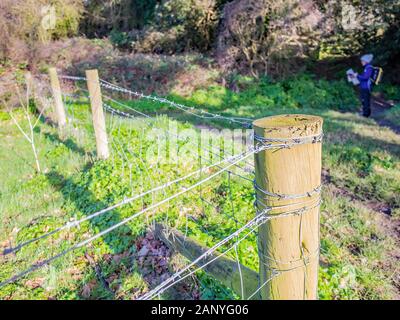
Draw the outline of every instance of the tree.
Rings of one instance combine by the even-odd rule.
[[[225,5],[217,41],[217,58],[220,65],[225,69],[236,69],[244,72],[248,72],[254,76],[270,74],[275,75],[292,73],[297,71],[297,61],[309,55],[312,40],[318,32],[316,32],[323,18],[321,13],[311,0],[307,1],[277,0],[235,0]]]

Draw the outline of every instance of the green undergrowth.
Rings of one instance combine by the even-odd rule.
[[[196,90],[185,102],[195,105],[203,105],[208,106],[215,110],[232,110],[237,114],[242,108],[251,107],[248,113],[243,109],[243,115],[251,116],[256,111],[262,112],[266,109],[277,109],[281,108],[292,109],[302,109],[306,108],[317,109],[352,110],[356,104],[356,97],[352,88],[347,85],[344,81],[335,81],[317,80],[311,75],[302,75],[289,78],[283,81],[277,82],[270,81],[266,78],[256,81],[245,81],[238,93],[221,86],[214,86],[204,89]]]

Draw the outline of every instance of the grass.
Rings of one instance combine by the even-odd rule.
[[[169,97],[189,105],[203,105],[227,115],[237,115],[256,118],[277,113],[305,113],[321,115],[324,119],[325,140],[323,147],[324,186],[321,213],[321,265],[319,275],[319,298],[324,299],[393,299],[399,297],[395,252],[399,242],[390,228],[400,207],[400,137],[389,129],[378,126],[374,120],[361,118],[353,113],[339,111],[354,109],[355,97],[351,90],[340,94],[343,83],[334,83],[333,90],[324,82],[316,82],[307,76],[288,83],[248,82],[239,94],[217,86],[198,90],[189,98],[172,93]],[[0,246],[5,247],[36,237],[57,227],[72,219],[78,219],[134,194],[195,170],[198,166],[198,159],[193,157],[192,150],[181,145],[179,166],[162,162],[158,157],[145,157],[154,145],[147,135],[151,130],[141,122],[108,117],[107,124],[113,156],[108,161],[95,161],[95,145],[87,111],[89,107],[83,102],[75,101],[67,109],[73,121],[62,137],[53,127],[41,122],[34,132],[43,173],[35,174],[30,147],[5,113],[0,113],[1,154],[0,209],[2,221],[0,225]],[[169,275],[187,263],[184,259],[168,252],[153,239],[148,238],[147,226],[153,221],[167,221],[204,245],[211,246],[238,228],[231,214],[242,224],[253,216],[252,183],[225,175],[204,185],[202,189],[177,199],[158,209],[147,219],[137,219],[84,247],[14,283],[0,289],[0,299],[134,299],[154,286],[161,277]],[[179,187],[175,186],[162,193],[144,197],[143,201],[122,207],[85,223],[78,229],[65,230],[58,235],[28,246],[12,256],[0,257],[0,279],[4,279],[34,262],[48,257],[118,222],[145,207],[177,192]],[[164,294],[162,298],[188,298],[217,299],[238,298],[235,294],[201,271],[191,280]],[[178,132],[200,124],[195,118],[179,116],[155,103],[133,101],[129,103],[136,108],[152,113],[168,112],[176,117]],[[256,271],[258,267],[256,238],[251,236],[239,246],[241,263]],[[158,255],[167,258],[168,264],[160,268],[160,261],[153,258],[141,259],[138,255],[145,242]],[[168,124],[166,117],[158,117],[151,125],[164,130]],[[376,207],[389,207],[393,216],[383,215]],[[205,204],[199,197],[200,192],[209,204]],[[185,220],[186,213],[194,219]]]

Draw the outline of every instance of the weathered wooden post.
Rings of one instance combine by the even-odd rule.
[[[260,260],[259,268],[260,284],[265,286],[261,289],[261,299],[317,299],[318,268],[319,262],[319,215],[321,172],[321,144],[323,119],[317,116],[301,115],[278,115],[260,119],[253,122],[256,145],[286,145],[286,147],[268,149],[261,151],[255,155],[255,186],[257,197],[257,208],[260,214],[267,207],[273,208],[268,214],[277,215],[289,212],[294,213],[270,219],[259,227],[259,235],[258,244]],[[300,208],[306,208],[297,212]]]
[[[89,92],[91,104],[92,116],[96,139],[97,155],[100,159],[107,159],[109,156],[108,142],[106,130],[105,120],[103,110],[103,106],[100,86],[98,72],[97,70],[86,70],[87,85]]]
[[[55,106],[56,120],[59,127],[59,128],[63,128],[66,124],[66,116],[64,106],[63,104],[62,93],[58,76],[56,68],[49,68],[49,74],[52,91],[55,104]]]

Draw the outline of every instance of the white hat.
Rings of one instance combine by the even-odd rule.
[[[366,54],[361,57],[361,61],[365,61],[367,63],[371,63],[371,60],[372,62],[374,56],[372,55],[374,54]]]

